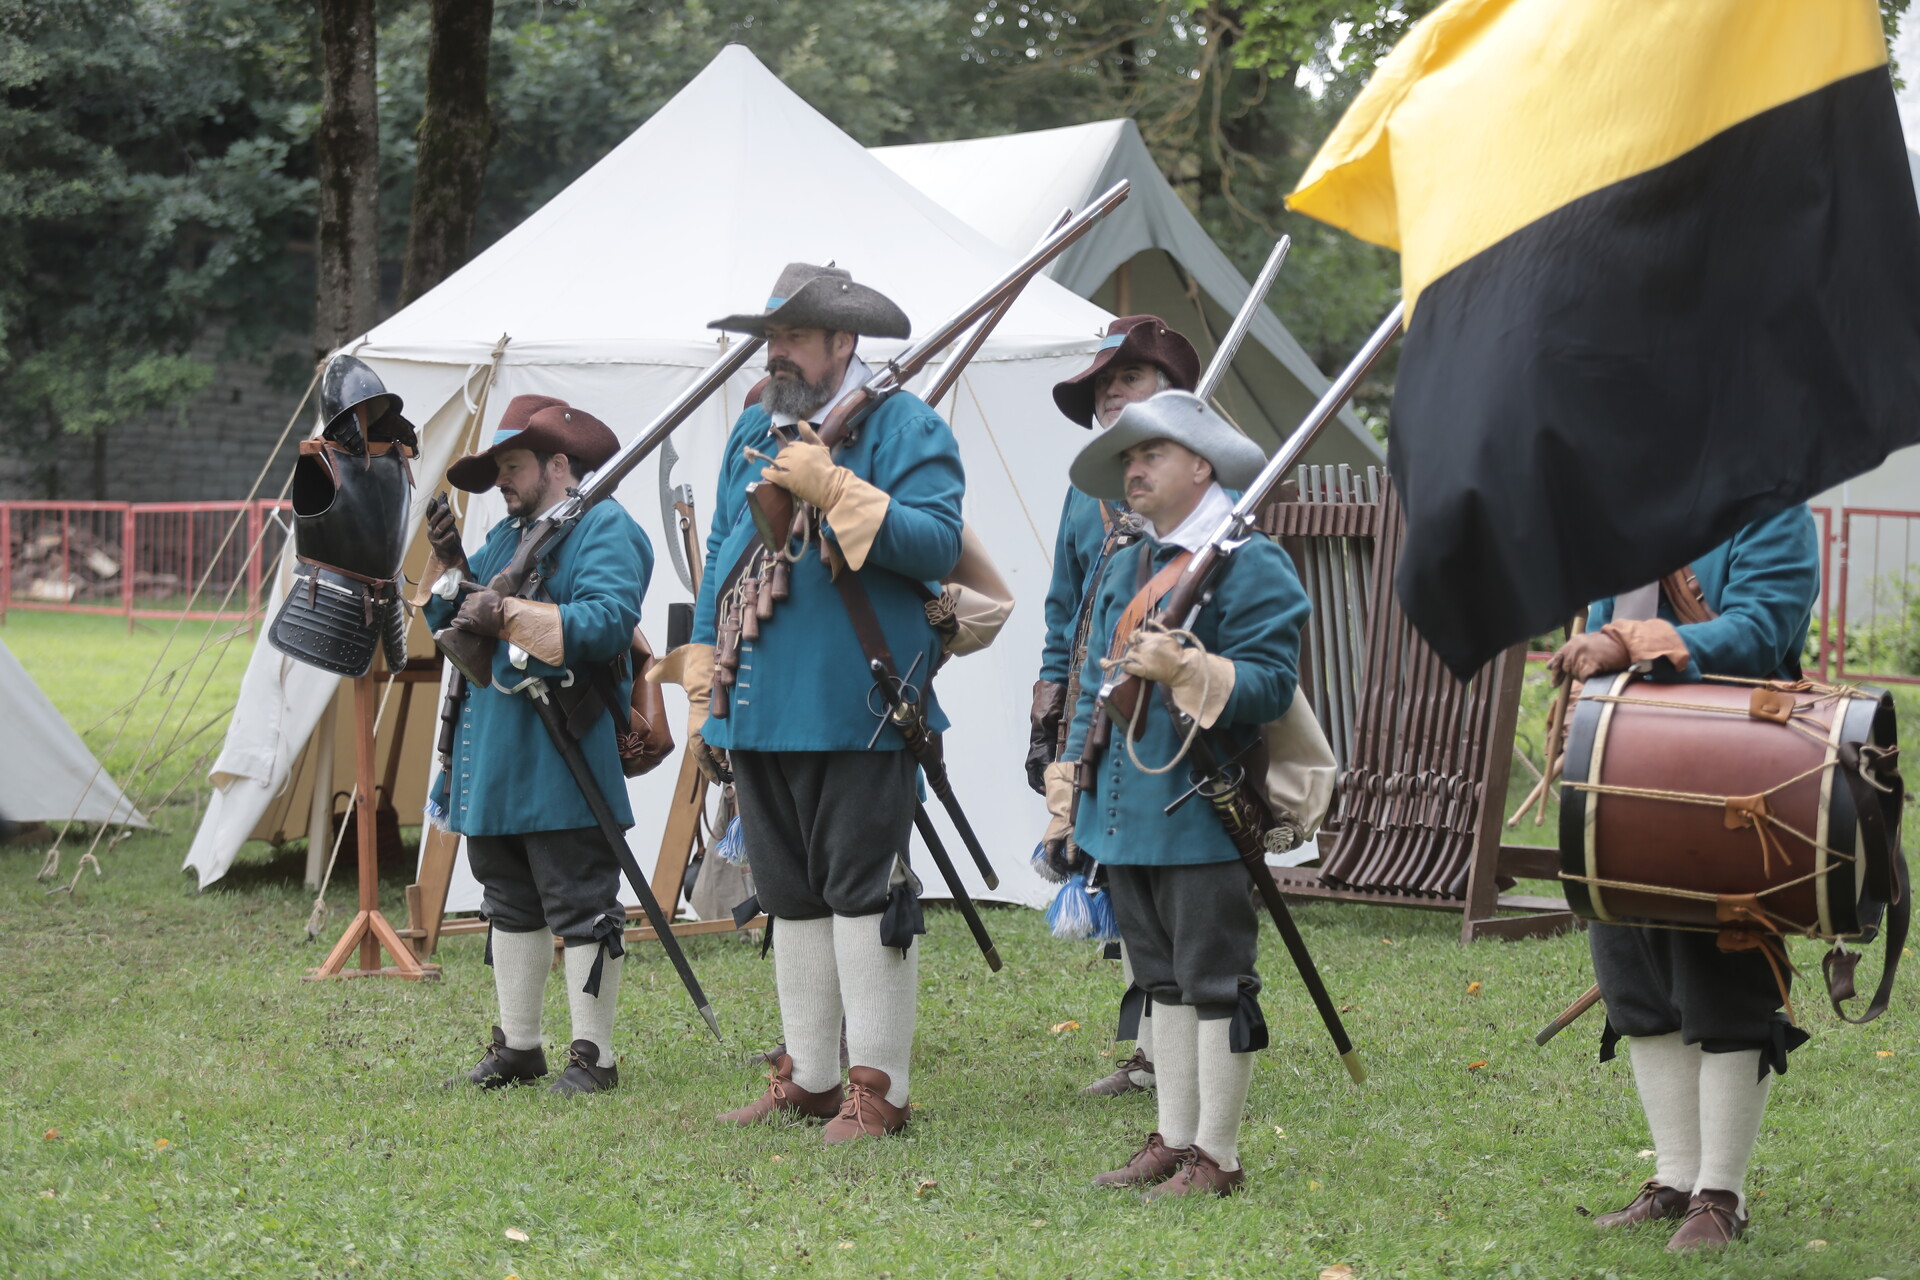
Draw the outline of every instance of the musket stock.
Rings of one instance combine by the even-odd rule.
[[[817,430],[823,444],[833,448],[854,431],[871,411],[902,389],[921,369],[969,328],[1002,307],[1009,306],[1034,276],[1086,233],[1094,223],[1126,199],[1131,184],[1124,178],[1049,235],[1015,268],[927,336],[887,363],[869,382],[837,404]],[[796,505],[790,492],[769,482],[755,481],[745,487],[749,511],[762,542],[771,551],[783,551],[795,530]],[[954,361],[950,371],[956,375],[964,362]]]

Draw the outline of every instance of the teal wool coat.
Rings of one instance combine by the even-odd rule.
[[[890,496],[888,508],[860,575],[896,665],[903,676],[919,656],[913,682],[923,687],[941,652],[939,635],[927,620],[923,605],[960,558],[964,475],[957,444],[948,425],[918,397],[901,392],[870,414],[855,439],[836,451],[836,461]],[[727,718],[709,717],[701,733],[710,746],[727,750],[810,751],[866,749],[879,723],[873,680],[839,593],[815,547],[791,567],[791,596],[776,606],[757,642],[741,644],[741,661]],[[696,643],[715,644],[717,591],[758,533],[746,506],[745,489],[767,465],[746,456],[748,446],[771,456],[779,448],[767,409],[756,405],[740,415],[727,442],[707,544],[705,569],[692,638]],[[904,740],[889,725],[872,745],[875,750],[902,750]],[[936,731],[949,724],[936,699],[927,699],[927,719]]]
[[[1239,749],[1252,741],[1262,725],[1280,717],[1291,704],[1297,686],[1300,633],[1312,609],[1289,556],[1278,544],[1258,535],[1235,552],[1193,630],[1208,652],[1233,661],[1235,684],[1213,732]],[[1116,725],[1093,780],[1093,790],[1081,796],[1073,840],[1096,860],[1112,865],[1189,865],[1232,861],[1239,855],[1212,810],[1196,797],[1170,816],[1163,809],[1191,785],[1184,762],[1165,774],[1148,774],[1136,769],[1127,751],[1124,727]],[[1095,658],[1107,654],[1122,612],[1137,590],[1138,557],[1152,556],[1150,576],[1179,552],[1148,537],[1117,554],[1101,579],[1089,639],[1089,655],[1064,760],[1080,759],[1099,687]],[[1180,739],[1156,688],[1146,713],[1146,728],[1134,749],[1149,768],[1165,765],[1179,749]]]
[[[1076,629],[1084,597],[1107,534],[1107,523],[1123,509],[1120,504],[1099,499],[1069,487],[1059,522],[1050,586],[1045,603],[1046,630],[1039,679],[1063,685],[1069,680]],[[1103,520],[1102,507],[1106,507],[1107,520]]]
[[[504,693],[530,676],[563,677],[566,670],[611,661],[629,651],[655,558],[648,536],[616,500],[594,505],[545,563],[544,596],[560,605],[566,667],[554,667],[529,657],[525,669],[512,666],[505,641],[495,647],[492,687],[469,690],[462,706],[458,737],[450,768],[436,781],[432,800],[446,810],[448,828],[465,835],[501,835],[592,827],[595,818],[526,695]],[[610,714],[596,717],[580,745],[617,820],[625,828],[633,822]],[[513,518],[494,525],[482,547],[469,558],[472,578],[483,583],[506,566],[517,549],[525,522]],[[458,603],[434,599],[422,607],[427,623],[436,630],[451,623]],[[625,707],[631,689],[631,671],[617,683],[619,705]]]
[[[1691,654],[1685,670],[1676,672],[1664,658],[1655,664],[1650,679],[1696,681],[1706,674],[1749,678],[1796,677],[1820,583],[1817,525],[1808,507],[1802,503],[1744,528],[1730,540],[1692,563],[1707,604],[1721,616],[1709,622],[1675,627]],[[1591,606],[1587,629],[1595,632],[1612,620],[1614,600],[1606,599]],[[1662,595],[1658,616],[1677,625],[1677,619]]]

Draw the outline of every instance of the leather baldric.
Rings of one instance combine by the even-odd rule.
[[[1125,607],[1110,639],[1108,659],[1118,659],[1135,633],[1145,622],[1156,606],[1159,599],[1172,589],[1193,557],[1192,551],[1182,550],[1143,584]],[[1139,574],[1144,577],[1151,562],[1150,553],[1142,549]]]

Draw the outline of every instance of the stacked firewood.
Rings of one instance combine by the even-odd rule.
[[[84,528],[70,527],[63,532],[58,526],[17,535],[12,550],[13,595],[19,599],[55,603],[66,603],[117,598],[121,591],[122,563],[118,541],[111,542]]]

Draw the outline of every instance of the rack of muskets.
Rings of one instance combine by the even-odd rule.
[[[1395,599],[1392,583],[1405,535],[1405,521],[1389,477],[1378,468],[1303,466],[1278,499],[1260,512],[1259,527],[1290,552],[1315,609],[1301,651],[1301,689],[1310,700],[1341,766],[1334,805],[1319,835],[1320,866],[1273,868],[1280,887],[1289,895],[1462,912],[1462,938],[1546,936],[1576,927],[1563,899],[1501,893],[1518,878],[1557,879],[1556,850],[1500,843],[1526,646],[1511,648],[1462,685],[1412,629]]]

